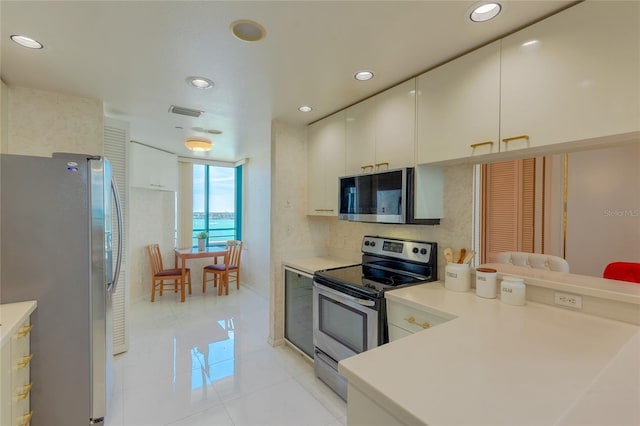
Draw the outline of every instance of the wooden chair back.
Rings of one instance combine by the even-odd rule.
[[[227,267],[227,271],[231,266],[238,270],[240,267],[241,254],[243,242],[242,241],[236,240],[230,240],[226,242],[226,251],[225,258],[224,262]]]
[[[154,276],[156,275],[164,269],[163,266],[162,256],[160,251],[159,244],[152,244],[147,246],[147,250],[149,254],[151,264],[152,272]]]

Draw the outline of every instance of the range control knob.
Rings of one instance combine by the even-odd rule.
[[[371,243],[367,240],[365,240],[364,244],[365,246],[369,246],[370,244]]]
[[[371,247],[375,247],[375,243],[376,245],[375,241],[371,241],[370,244]]]
[[[414,247],[412,250],[413,253],[416,254],[420,251],[419,250],[417,247]]]
[[[425,248],[422,248],[420,251],[420,252],[422,255],[426,255],[427,251]]]

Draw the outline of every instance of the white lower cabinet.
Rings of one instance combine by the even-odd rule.
[[[425,309],[421,309],[393,300],[387,299],[387,313],[389,336],[390,343],[391,342],[415,333],[419,331],[425,330],[453,319],[456,316],[432,312]]]
[[[392,426],[406,424],[399,420],[386,410],[353,385],[349,383],[348,388],[347,421],[348,426]]]
[[[18,325],[14,334],[4,339],[0,352],[0,426],[25,426],[30,424],[32,414],[30,410],[30,395],[32,384],[30,380],[30,363],[33,355],[30,351],[30,334],[31,326],[29,316]]]

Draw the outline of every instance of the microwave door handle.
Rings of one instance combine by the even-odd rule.
[[[344,299],[354,302],[363,306],[374,307],[376,302],[369,300],[357,298],[335,290],[329,288],[324,286],[321,286],[315,282],[313,282],[313,286],[317,288],[318,290],[329,293]]]

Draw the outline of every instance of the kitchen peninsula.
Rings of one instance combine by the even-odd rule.
[[[483,299],[470,292],[462,293],[446,290],[441,281],[388,292],[387,299],[413,308],[457,317],[444,323],[342,361],[338,369],[349,381],[348,424],[511,425],[531,425],[640,424],[640,375],[640,327],[634,325],[528,301],[524,307],[502,304],[499,299]]]

